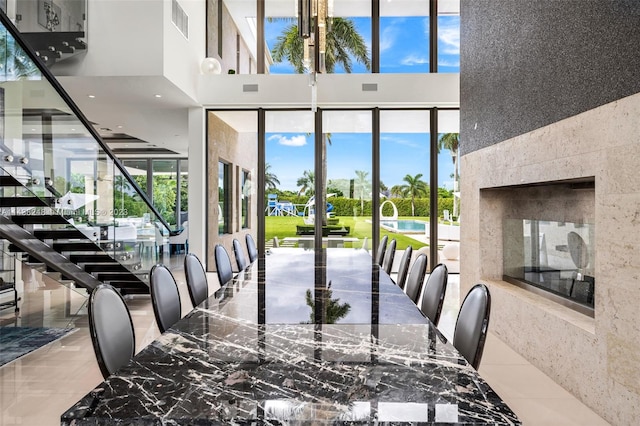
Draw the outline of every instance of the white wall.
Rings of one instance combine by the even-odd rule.
[[[319,107],[398,107],[459,107],[459,74],[446,74],[329,74],[317,76],[317,101]],[[311,90],[309,83],[309,75],[271,75],[263,74],[241,75],[199,75],[198,101],[205,106],[238,108],[243,107],[311,107]],[[363,91],[362,84],[377,84],[377,91]],[[242,90],[247,84],[259,86],[257,91],[246,92]]]
[[[198,74],[200,62],[205,56],[205,0],[178,0],[181,6],[189,17],[189,39],[185,38],[171,20],[171,0],[92,0],[88,2],[87,40],[88,48],[86,53],[78,55],[56,64],[53,70],[57,76],[110,76],[125,76],[129,77],[142,76],[163,76],[193,98],[195,95],[195,84],[193,76]]]
[[[164,76],[193,98],[195,98],[197,79],[193,77],[200,73],[200,65],[206,54],[206,33],[205,24],[206,4],[205,0],[177,0],[188,17],[188,40],[171,21],[172,7],[170,0],[164,0],[164,17],[162,21],[164,25],[163,52],[163,62]]]

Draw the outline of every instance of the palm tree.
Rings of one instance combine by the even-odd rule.
[[[357,31],[353,22],[347,18],[333,17],[331,28],[326,37],[325,69],[327,73],[333,73],[337,64],[341,65],[347,74],[352,72],[352,58],[365,66],[368,71],[371,66],[368,50],[364,39]],[[291,63],[297,73],[304,73],[305,69],[304,63],[304,40],[299,36],[297,22],[288,26],[278,38],[276,43],[270,52],[275,63],[287,60]],[[323,134],[322,157],[322,164],[323,188],[327,188],[327,174],[326,149],[327,143],[331,145],[331,134]],[[326,206],[326,193],[324,193],[320,201],[322,206]],[[322,214],[322,224],[326,225],[326,215]]]
[[[265,188],[268,190],[275,190],[278,184],[280,186],[280,182],[275,174],[270,171],[271,165],[267,162],[265,165]]]
[[[309,170],[305,170],[302,177],[298,178],[296,185],[300,187],[299,195],[302,195],[304,193],[311,195],[313,194],[315,186],[315,179],[314,172]]]
[[[327,34],[326,41],[326,51],[325,64],[327,73],[333,73],[337,64],[341,65],[347,73],[352,73],[352,58],[365,65],[366,69],[370,71],[370,65],[369,53],[364,39],[357,31],[354,24],[350,19],[334,17],[331,29]],[[302,73],[306,70],[303,63],[304,55],[304,40],[299,36],[297,23],[291,23],[278,38],[276,43],[270,52],[275,63],[287,60],[291,63],[297,73]]]
[[[458,168],[458,161],[459,137],[459,133],[446,133],[441,135],[438,142],[438,154],[441,149],[448,149],[451,154],[454,166],[454,171],[453,175],[454,183],[454,193],[458,191],[458,183],[459,179]],[[453,207],[453,216],[457,218],[458,214],[457,198],[454,194]]]
[[[427,196],[429,187],[427,183],[421,180],[423,175],[420,173],[414,176],[407,174],[402,180],[408,183],[402,186],[403,194],[404,196],[411,195],[412,216],[415,216],[415,197],[422,195]]]
[[[360,194],[361,208],[361,215],[364,215],[364,198],[365,192],[368,192],[369,186],[369,182],[367,179],[368,172],[359,170],[356,170],[357,179],[354,185],[354,187],[358,189]]]
[[[402,197],[403,195],[403,186],[401,185],[394,185],[390,190],[390,195],[394,197]]]
[[[40,75],[40,71],[36,64],[18,44],[8,31],[4,31],[0,33],[0,45],[4,47],[0,52],[0,70],[5,75],[5,79],[11,80],[16,79],[23,79]]]

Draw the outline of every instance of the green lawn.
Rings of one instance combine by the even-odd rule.
[[[265,219],[265,228],[266,240],[270,242],[276,235],[281,242],[286,237],[296,237],[296,225],[303,225],[304,221],[302,217],[287,216],[267,216]],[[348,237],[355,237],[360,240],[356,243],[352,243],[352,247],[361,247],[363,239],[367,237],[369,241],[369,248],[374,247],[371,241],[372,227],[370,217],[349,217],[338,216],[339,224],[350,227],[351,231]],[[395,238],[397,242],[396,249],[403,250],[410,244],[415,250],[427,245],[408,236],[403,234],[390,232],[381,228],[381,237],[387,234],[389,239]],[[423,217],[415,217],[407,219],[425,220],[429,220]]]

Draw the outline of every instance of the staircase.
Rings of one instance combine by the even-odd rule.
[[[45,63],[49,67],[57,62],[86,51],[87,46],[83,39],[86,37],[84,32],[48,32],[28,32],[22,33],[23,37],[31,46],[36,53]]]
[[[82,232],[54,208],[57,197],[19,196],[29,192],[28,188],[15,178],[9,175],[2,175],[0,179],[0,194],[13,193],[13,196],[0,196],[0,238],[10,241],[9,251],[24,253],[28,262],[43,264],[48,272],[59,272],[61,281],[70,280],[78,287],[86,288],[89,292],[102,282],[110,284],[119,289],[122,294],[149,294],[148,271],[140,271],[140,264],[135,245],[107,239],[107,227],[101,227],[99,232]]]

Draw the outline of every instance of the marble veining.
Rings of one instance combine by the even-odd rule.
[[[368,298],[364,297],[365,278],[349,292],[337,286],[332,298],[340,297],[332,306],[346,303],[363,311],[369,310],[367,321],[360,321],[362,314],[330,323],[311,322],[309,318],[331,318],[332,314],[316,315],[305,299],[295,302],[308,307],[306,314],[284,322],[286,315],[269,316],[269,309],[294,309],[265,290],[276,283],[273,272],[281,267],[267,258],[265,276],[258,263],[191,312],[137,355],[133,360],[62,415],[62,425],[102,424],[368,424],[439,423],[462,424],[520,424],[516,416],[446,340],[428,320],[412,311],[417,309],[368,258],[352,249],[337,249],[343,256],[360,258],[371,276],[383,277],[377,285],[369,278]],[[353,276],[360,276],[356,262],[334,267],[329,262],[326,273],[334,283],[341,268]],[[320,294],[311,304],[315,310],[323,310],[330,301],[314,288],[311,294]],[[305,287],[302,281],[289,278],[286,285],[294,289],[296,281]],[[387,306],[387,301],[398,308],[395,315]],[[267,277],[261,284],[257,276]]]

